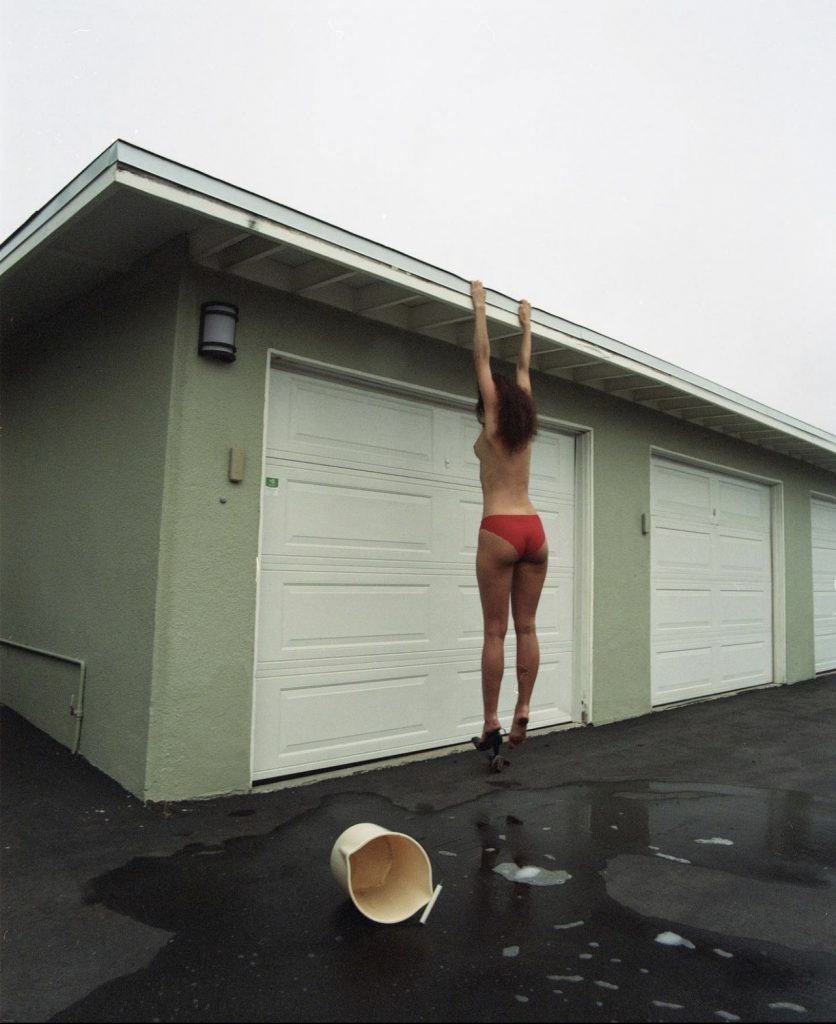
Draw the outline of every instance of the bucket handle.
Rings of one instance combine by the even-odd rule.
[[[433,908],[442,888],[442,887],[439,883],[435,889],[431,898],[427,904],[420,919],[420,924],[424,925],[430,913]]]

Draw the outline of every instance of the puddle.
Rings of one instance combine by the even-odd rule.
[[[266,1019],[278,1006],[286,1019],[393,1020],[441,1019],[451,1006],[465,1007],[468,1019],[505,1020],[510,1007],[540,1017],[583,1020],[658,1019],[658,1012],[685,1006],[691,1019],[763,1019],[764,1012],[828,1020],[836,947],[832,850],[836,847],[836,804],[804,794],[727,787],[622,782],[529,789],[488,787],[477,799],[431,811],[426,803],[403,806],[372,792],[334,794],[264,834],[201,841],[200,818],[195,815],[192,840],[171,856],[138,857],[87,884],[84,900],[172,934],[149,966],[106,984],[52,1019],[57,1020]],[[330,877],[329,854],[337,835],[361,820],[412,836],[430,855],[434,882],[445,888],[427,924],[376,925],[362,916]],[[258,802],[258,821],[270,821],[271,794]]]

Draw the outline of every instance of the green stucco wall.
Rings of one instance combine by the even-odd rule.
[[[269,349],[277,349],[305,357],[416,384],[473,394],[472,362],[465,354],[316,304],[195,268],[185,277],[180,298],[161,533],[158,602],[146,799],[169,800],[249,789],[256,587],[264,417]],[[240,306],[236,361],[228,365],[196,356],[201,303],[210,300],[230,302]],[[244,448],[246,459],[245,481],[234,484],[227,480],[229,448]]]
[[[193,269],[181,295],[160,571],[160,596],[147,796],[166,799],[248,788],[256,575],[264,398],[269,349],[450,393],[474,396],[470,353],[238,280]],[[689,458],[783,482],[786,549],[787,682],[813,675],[809,488],[836,491],[836,480],[804,465],[581,387],[539,376],[535,389],[542,414],[593,429],[593,513],[594,585],[592,709],[597,724],[650,711],[650,540],[641,533],[641,514],[650,510],[650,452],[655,445]],[[198,359],[195,354],[200,304],[212,298],[239,305],[238,360],[229,366]],[[248,475],[241,485],[226,481],[228,450],[232,445],[246,449]]]
[[[94,293],[24,332],[3,337],[2,392],[2,584],[0,588],[0,637],[86,661],[87,673],[79,752],[134,793],[142,791],[145,778],[159,532],[172,351],[180,259],[160,257],[137,269],[131,279]],[[2,646],[2,701],[71,747],[76,726],[69,713],[71,698],[79,693],[79,667]]]
[[[75,305],[72,332],[67,317],[54,317],[18,341],[4,369],[3,511],[3,635],[87,659],[89,680],[81,752],[139,796],[153,801],[193,798],[249,789],[263,420],[269,349],[476,400],[470,353],[260,286],[188,265],[184,249],[173,247],[165,262]],[[836,476],[565,381],[535,376],[535,392],[542,415],[592,430],[592,575],[593,587],[591,707],[596,724],[650,711],[650,538],[641,533],[641,516],[650,508],[650,458],[654,448],[782,483],[786,578],[786,682],[801,680],[814,674],[810,523],[810,490],[836,495]],[[18,654],[14,675],[2,685],[10,704],[54,735],[76,679],[71,665],[38,673]],[[230,301],[240,307],[237,362],[225,364],[197,357],[200,304],[208,300]],[[244,448],[247,466],[243,483],[228,482],[229,448]]]

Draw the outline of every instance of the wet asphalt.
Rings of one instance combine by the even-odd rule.
[[[763,689],[602,726],[534,734],[501,774],[489,773],[485,756],[471,749],[328,776],[240,796],[168,805],[143,803],[7,709],[2,710],[2,922],[1,1021],[834,1021],[836,1007],[836,674],[789,686]],[[335,882],[329,868],[330,849],[344,829],[363,820],[413,836],[427,852],[441,893],[424,926],[419,913],[401,924],[378,925],[365,918]]]

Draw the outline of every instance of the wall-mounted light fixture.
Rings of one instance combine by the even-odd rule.
[[[235,335],[238,318],[238,306],[216,301],[202,303],[198,349],[199,355],[227,362],[235,361],[236,357]]]

